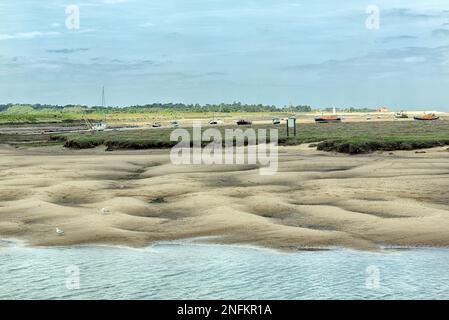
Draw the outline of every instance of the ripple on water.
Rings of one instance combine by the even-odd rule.
[[[0,299],[203,299],[404,299],[449,298],[449,274],[446,269],[449,262],[449,249],[431,249],[389,250],[379,253],[338,250],[292,253],[283,253],[262,249],[222,245],[162,244],[142,250],[97,246],[86,246],[66,248],[31,248],[12,243],[3,243],[0,253]],[[66,288],[67,273],[65,268],[76,265],[80,269],[80,290],[70,290]],[[367,288],[366,283],[370,276],[378,277],[379,287]],[[371,265],[379,274],[366,273]]]

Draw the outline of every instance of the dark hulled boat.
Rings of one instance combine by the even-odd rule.
[[[236,124],[240,126],[243,125],[251,125],[252,123],[252,121],[243,119],[238,120],[236,123],[238,123]]]
[[[315,118],[315,122],[318,123],[338,123],[342,121],[342,118],[338,116],[334,115],[330,116],[320,116]]]
[[[408,119],[409,117],[406,112],[402,111],[397,113],[396,112],[395,117],[397,119]]]

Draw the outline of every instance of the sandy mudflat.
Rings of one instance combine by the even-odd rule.
[[[279,173],[273,176],[261,176],[255,166],[175,166],[170,163],[167,150],[105,152],[101,149],[72,151],[57,147],[19,149],[0,145],[0,237],[22,238],[32,245],[62,245],[92,243],[109,243],[143,247],[156,241],[211,236],[214,242],[248,244],[284,249],[339,246],[370,250],[382,245],[421,246],[449,246],[449,152],[444,148],[428,150],[424,155],[411,152],[400,152],[355,156],[340,155],[320,152],[305,146],[280,148]],[[55,227],[63,229],[66,233],[61,236],[56,234]],[[108,208],[108,214],[101,214],[101,208]]]

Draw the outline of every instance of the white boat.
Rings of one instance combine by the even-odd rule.
[[[94,123],[91,123],[89,119],[84,119],[84,122],[85,120],[87,127],[88,125],[89,130],[94,131],[103,131],[107,129],[107,124],[106,122],[102,120]]]
[[[88,119],[84,118],[84,120],[91,131],[103,131],[107,129],[107,124],[105,121],[101,120],[97,122],[93,123]],[[105,106],[105,90],[103,85],[102,92],[102,108],[106,107]]]
[[[279,117],[276,117],[272,118],[272,124],[275,125],[279,125],[281,123],[281,119]]]
[[[103,121],[98,121],[100,122],[96,122],[92,127],[92,130],[97,131],[103,131],[107,129],[107,123]]]
[[[224,122],[222,119],[217,119],[213,118],[215,119],[211,119],[209,122],[210,125],[214,125],[221,124]]]

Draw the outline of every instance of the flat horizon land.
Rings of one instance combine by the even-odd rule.
[[[182,128],[191,130],[193,122],[199,122],[204,129],[211,127],[218,128],[224,135],[224,130],[237,128],[235,122],[239,119],[247,119],[253,122],[252,129],[279,129],[279,145],[298,145],[304,143],[316,143],[319,150],[330,151],[353,154],[362,154],[378,151],[413,150],[449,145],[448,113],[438,112],[440,120],[428,122],[413,121],[413,115],[419,115],[423,112],[409,112],[409,119],[395,119],[394,112],[382,113],[371,113],[368,121],[366,113],[356,112],[341,113],[344,123],[334,124],[315,124],[314,117],[320,114],[315,112],[297,113],[297,136],[287,136],[285,123],[285,119],[290,113],[285,110],[274,112],[256,112],[204,113],[189,112],[173,114],[162,117],[156,112],[144,112],[96,113],[91,121],[102,119],[107,121],[108,129],[103,132],[89,132],[85,119],[92,116],[77,111],[74,115],[52,110],[50,115],[58,117],[48,119],[48,112],[40,110],[25,116],[17,113],[13,115],[23,117],[16,120],[10,120],[11,114],[5,116],[5,112],[0,112],[0,118],[7,122],[0,123],[0,143],[23,146],[63,145],[68,148],[77,149],[93,148],[102,145],[111,150],[151,149],[170,148],[177,143],[170,140],[171,122],[176,119]],[[210,126],[208,122],[212,118],[224,120],[222,124]],[[271,121],[274,116],[283,119],[280,125],[273,125]],[[161,128],[151,128],[155,122],[161,123]],[[32,121],[26,120],[32,114]]]
[[[37,246],[89,244],[116,244],[141,247],[160,241],[199,238],[216,243],[248,244],[284,250],[293,250],[344,247],[374,251],[384,246],[449,246],[449,204],[446,191],[449,184],[449,127],[444,113],[438,122],[424,123],[409,119],[394,121],[392,114],[380,114],[368,122],[362,113],[347,114],[344,122],[339,124],[315,124],[311,115],[298,114],[297,136],[286,137],[285,124],[274,126],[267,115],[254,121],[253,128],[279,128],[279,170],[274,176],[260,176],[258,165],[173,165],[169,158],[171,127],[152,129],[151,122],[118,121],[106,132],[88,132],[82,122],[51,122],[3,124],[0,128],[0,182],[0,234],[4,237],[18,238]],[[230,120],[218,129],[237,128]],[[181,126],[187,128],[193,119],[180,119]],[[57,235],[56,228],[64,230],[64,235]],[[198,118],[207,127],[207,118]]]

